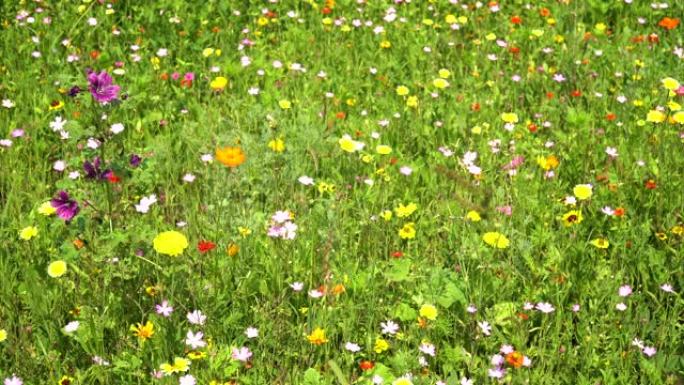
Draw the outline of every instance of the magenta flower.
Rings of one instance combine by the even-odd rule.
[[[111,76],[104,70],[98,74],[94,71],[88,73],[89,90],[96,101],[100,103],[108,103],[116,99],[120,90],[120,86],[114,84]]]
[[[62,219],[68,222],[75,217],[78,213],[80,209],[77,202],[71,199],[66,191],[60,191],[57,197],[51,200],[51,206],[56,209],[58,216]]]

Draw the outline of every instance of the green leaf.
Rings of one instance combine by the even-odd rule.
[[[391,282],[397,282],[409,280],[409,276],[411,264],[411,261],[407,259],[400,259],[392,261],[390,269],[385,273],[386,278]]]
[[[305,371],[303,384],[306,385],[320,385],[321,383],[321,376],[319,372],[315,369],[314,368],[310,368]]]
[[[448,308],[456,302],[463,305],[467,302],[464,294],[462,290],[453,282],[449,282],[446,286],[444,291],[441,296],[437,299],[437,303],[444,308]]]

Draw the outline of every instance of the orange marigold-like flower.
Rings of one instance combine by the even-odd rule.
[[[245,162],[246,158],[244,153],[240,147],[223,147],[216,150],[215,156],[217,161],[228,167],[236,167],[240,165]]]
[[[506,354],[505,359],[506,363],[515,368],[519,368],[523,366],[524,360],[524,356],[521,352],[514,351],[513,352]]]
[[[671,30],[675,28],[679,25],[681,19],[677,18],[664,17],[658,24],[659,26],[668,30]]]

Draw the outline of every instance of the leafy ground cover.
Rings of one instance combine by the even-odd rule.
[[[682,262],[684,147],[684,57],[681,2],[611,1],[306,1],[84,1],[7,1],[0,4],[0,162],[0,272],[0,376],[5,385],[70,384],[338,384],[445,385],[502,384],[681,384],[684,380],[684,275]]]

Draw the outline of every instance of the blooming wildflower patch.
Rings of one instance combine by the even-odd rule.
[[[681,384],[684,335],[681,325],[684,249],[684,49],[681,1],[270,0],[266,1],[34,1],[4,1],[0,10],[0,114],[0,230],[1,234],[0,380],[4,384],[137,384],[224,385],[247,384],[471,385],[480,384]]]

